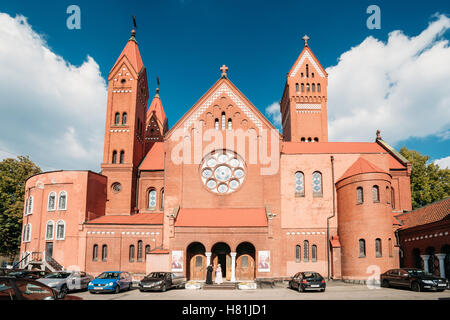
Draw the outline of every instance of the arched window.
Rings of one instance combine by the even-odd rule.
[[[129,260],[130,262],[134,262],[135,248],[135,246],[134,245],[130,245],[129,248]]]
[[[299,171],[295,173],[295,195],[299,197],[304,197],[305,193],[304,182],[304,174],[301,172]]]
[[[301,247],[300,245],[296,245],[295,251],[296,261],[296,262],[300,262],[301,260]]]
[[[96,244],[94,244],[93,249],[93,255],[92,259],[93,261],[97,261],[98,259],[98,245]]]
[[[380,201],[379,194],[379,187],[376,185],[375,184],[372,188],[373,203],[374,202],[378,202]]]
[[[127,123],[127,113],[123,113],[122,118],[122,125],[126,125]]]
[[[112,163],[115,164],[117,163],[117,152],[115,149],[112,154]]]
[[[117,125],[120,123],[120,114],[118,111],[115,115],[115,119],[114,124]]]
[[[377,238],[375,241],[376,257],[382,257],[382,252],[381,239]]]
[[[304,85],[305,84],[301,83],[301,92],[304,92],[305,90]]]
[[[56,240],[64,240],[65,238],[65,222],[62,220],[61,220],[57,222],[56,229],[57,234],[56,235]]]
[[[310,65],[306,64],[306,76],[308,79],[309,75],[309,66]]]
[[[303,242],[304,250],[303,248],[304,252],[304,261],[307,262],[309,261],[309,244],[308,240],[306,240]]]
[[[215,121],[215,129],[218,130],[219,130],[219,119],[216,118]]]
[[[120,153],[120,164],[123,164],[124,162],[124,153],[123,149]]]
[[[317,85],[317,92],[321,92],[321,86],[319,82]]]
[[[357,204],[362,204],[364,200],[363,195],[363,188],[361,187],[357,187],[356,191],[357,195]]]
[[[33,209],[34,205],[33,207],[34,198],[35,197],[31,196],[28,198],[28,202],[27,213],[28,215],[33,213]]]
[[[299,90],[299,85],[300,84],[296,83],[296,92],[300,91]]]
[[[150,245],[146,245],[145,247],[145,251],[146,257],[144,258],[147,258],[147,254],[149,254],[151,249]]]
[[[393,251],[392,240],[390,237],[388,240],[388,244],[389,248],[388,247],[389,251],[389,257],[393,257]]]
[[[29,242],[31,239],[31,224],[26,224],[24,228],[23,235],[23,242]]]
[[[142,240],[139,240],[137,246],[137,261],[140,262],[142,261],[143,249],[143,244]]]
[[[107,257],[108,253],[107,246],[105,243],[102,247],[102,261],[107,261]]]
[[[312,142],[312,138],[310,137],[308,137],[308,142]]]
[[[308,82],[306,85],[306,91],[309,92],[310,90],[310,85]]]
[[[395,209],[395,195],[394,188],[391,188],[391,203],[392,209]]]
[[[391,192],[389,186],[387,186],[386,189],[386,203],[389,204],[391,203]]]
[[[312,78],[314,78],[314,73],[311,73]]]
[[[48,221],[46,227],[46,235],[45,239],[48,240],[53,240],[54,236],[54,222],[52,221]]]
[[[312,245],[311,250],[311,261],[313,262],[317,262],[317,247],[316,245]]]
[[[366,257],[366,248],[365,241],[364,239],[360,239],[359,242],[359,257],[362,258]]]
[[[305,137],[302,137],[301,140],[301,142],[305,142],[306,141]]]
[[[305,73],[301,72],[301,78],[304,78],[304,74]]]
[[[58,201],[58,210],[66,210],[67,208],[67,192],[63,191],[62,190],[59,194]]]
[[[164,189],[162,189],[161,192],[161,202],[160,209],[163,210],[164,208]]]
[[[148,194],[148,208],[151,209],[155,209],[156,207],[156,191],[155,189],[151,189]]]
[[[312,88],[312,92],[315,92],[315,85],[316,84],[312,83],[312,87],[310,88]]]
[[[314,139],[314,142],[319,142],[319,140],[316,136]]]
[[[226,117],[225,112],[222,112],[221,118],[222,124],[221,128],[223,129],[221,130],[225,130],[226,122]]]
[[[52,191],[54,192],[50,192],[48,198],[48,211],[55,211],[56,209],[56,192]]]
[[[317,171],[313,173],[312,178],[313,197],[321,197],[323,196],[322,179],[322,174],[319,172]]]
[[[228,120],[228,130],[232,130],[232,120],[230,117]]]

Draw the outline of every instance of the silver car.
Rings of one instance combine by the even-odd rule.
[[[89,282],[94,279],[92,276],[84,272],[76,271],[63,271],[59,272],[54,272],[49,274],[44,277],[36,280],[47,285],[57,291],[59,298],[64,298],[69,291],[87,289]]]

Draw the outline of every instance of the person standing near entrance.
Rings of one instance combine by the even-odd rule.
[[[211,263],[207,268],[206,284],[213,284],[212,278],[213,266]]]
[[[220,284],[223,283],[222,274],[222,272],[220,264],[218,264],[216,269],[216,273],[215,282],[216,284]]]

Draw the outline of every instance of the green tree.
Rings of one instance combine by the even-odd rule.
[[[431,203],[445,198],[450,195],[450,169],[442,169],[437,165],[433,163],[428,163],[430,157],[422,154],[414,150],[409,150],[404,146],[399,152],[412,164],[411,179],[411,185],[412,207],[415,209]]]
[[[23,216],[24,204],[25,183],[28,178],[33,175],[41,172],[41,169],[32,162],[28,157],[18,156],[17,159],[8,158],[0,162],[0,254],[9,257],[11,261],[19,250]]]

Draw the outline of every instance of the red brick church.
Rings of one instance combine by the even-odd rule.
[[[54,171],[31,176],[26,183],[21,255],[23,267],[39,266],[50,270],[79,268],[95,275],[106,270],[126,270],[139,277],[148,272],[165,270],[184,273],[188,279],[204,280],[209,262],[222,265],[224,279],[232,281],[288,277],[299,271],[313,270],[335,279],[366,279],[373,274],[374,266],[381,272],[399,266],[399,253],[395,232],[397,225],[394,216],[411,209],[410,178],[410,164],[377,134],[376,142],[328,142],[327,91],[328,75],[308,45],[308,37],[304,37],[304,47],[288,73],[280,104],[282,119],[282,135],[272,124],[229,79],[227,67],[222,65],[220,77],[174,125],[169,127],[159,90],[150,98],[146,70],[134,32],[109,73],[103,160],[100,174],[89,171]]]

